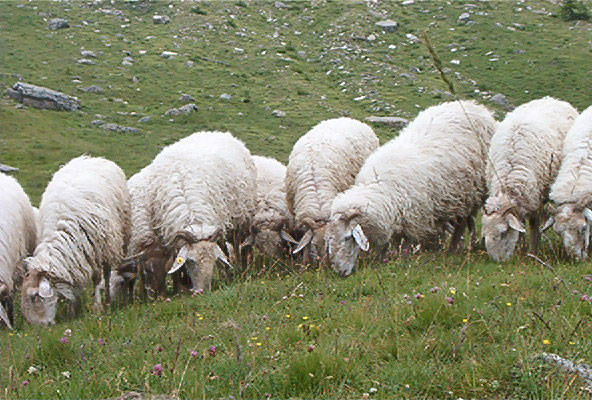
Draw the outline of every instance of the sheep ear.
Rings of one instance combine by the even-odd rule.
[[[356,243],[359,247],[360,249],[364,251],[368,251],[369,249],[369,242],[364,233],[360,225],[358,224],[353,228],[352,233],[352,235]]]
[[[214,254],[218,260],[222,261],[225,264],[230,268],[233,269],[233,266],[229,261],[223,252],[221,248],[217,245],[215,245],[214,250]]]
[[[507,219],[507,221],[510,227],[511,228],[517,231],[522,233],[526,233],[526,231],[524,225],[516,216],[512,214],[508,214]]]
[[[2,320],[10,330],[13,330],[10,320],[6,311],[3,305],[1,303],[0,306],[0,320]]]
[[[227,251],[228,257],[229,258],[231,263],[235,263],[237,259],[233,245],[228,241],[225,241],[225,246]],[[239,254],[242,253],[242,248],[243,247],[239,246]]]
[[[181,268],[185,263],[189,252],[189,249],[187,245],[181,248],[178,253],[171,268],[168,272],[168,274],[171,274],[175,272]]]
[[[588,224],[592,224],[592,210],[588,209],[590,208],[586,208],[583,210],[583,214],[586,219],[588,223]]]
[[[39,285],[39,296],[43,298],[50,298],[54,296],[54,292],[48,279],[44,277],[40,280]]]
[[[306,247],[312,240],[313,236],[313,232],[309,229],[304,235],[301,239],[297,246],[293,251],[292,254],[296,254],[298,253]]]
[[[280,233],[280,237],[285,241],[292,244],[298,244],[298,240],[297,242],[286,230],[282,229],[281,229]]]
[[[555,222],[555,220],[553,216],[550,216],[545,223],[539,230],[540,233],[544,232],[550,228],[552,227]]]

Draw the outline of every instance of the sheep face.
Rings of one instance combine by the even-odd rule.
[[[55,323],[55,317],[57,306],[58,295],[46,273],[35,270],[30,270],[26,275],[23,281],[21,296],[21,307],[23,315],[28,322],[32,324],[43,325],[51,325]]]
[[[566,204],[558,208],[554,220],[553,228],[562,237],[564,246],[568,254],[572,257],[578,260],[585,260],[587,257],[587,251],[589,243],[590,227],[592,224],[592,211],[586,207],[583,211],[576,210],[574,204]]]
[[[350,220],[349,221],[341,218],[338,218],[329,222],[326,228],[324,239],[326,246],[326,252],[333,269],[342,276],[347,276],[351,274],[356,270],[357,260],[359,256],[360,250],[367,251],[369,247],[369,242],[364,234],[360,225]]]
[[[170,268],[169,274],[173,273],[184,265],[191,280],[192,287],[192,291],[197,292],[202,292],[211,289],[211,282],[216,261],[219,260],[230,266],[229,262],[219,246],[214,242],[204,240],[193,243],[184,245],[179,251],[171,269]]]
[[[513,253],[519,238],[519,233],[525,233],[525,227],[516,216],[510,213],[500,213],[496,212],[488,215],[484,214],[482,220],[483,230],[483,234],[487,251],[491,258],[497,261],[507,261]]]
[[[285,252],[285,247],[282,239],[279,232],[274,230],[268,230],[264,229],[256,233],[254,237],[254,243],[256,248],[262,253],[274,258],[278,258],[282,257]]]

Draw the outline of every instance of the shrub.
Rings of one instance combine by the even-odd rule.
[[[582,20],[586,21],[590,20],[591,16],[590,12],[587,6],[580,0],[564,0],[561,6],[560,13],[561,18],[566,21]]]

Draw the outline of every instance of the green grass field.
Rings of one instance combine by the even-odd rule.
[[[289,8],[276,8],[274,2],[236,1],[197,2],[103,1],[22,2],[0,1],[0,162],[21,168],[16,175],[36,205],[49,179],[61,164],[83,153],[106,157],[121,165],[129,176],[147,164],[164,146],[198,130],[228,130],[246,142],[252,152],[286,160],[294,142],[320,120],[343,115],[363,119],[369,115],[414,117],[420,110],[451,98],[424,45],[405,36],[428,34],[460,98],[473,98],[495,109],[499,118],[507,111],[488,100],[493,94],[503,93],[513,106],[548,94],[569,101],[581,111],[592,102],[592,23],[566,22],[558,17],[559,5],[549,1],[418,1],[406,6],[400,1],[285,1]],[[64,321],[48,329],[30,327],[17,315],[16,331],[0,331],[0,398],[111,398],[130,391],[193,398],[582,398],[591,398],[584,381],[540,361],[540,352],[552,352],[577,361],[592,362],[592,303],[581,298],[592,294],[590,263],[568,263],[555,237],[545,238],[541,257],[551,269],[520,253],[506,264],[493,263],[481,249],[454,256],[429,253],[397,256],[390,260],[367,260],[355,275],[344,280],[328,270],[271,263],[250,268],[232,281],[218,281],[212,293],[151,303],[137,303],[101,315],[87,309],[80,319]],[[19,80],[51,88],[80,98],[83,110],[72,113],[19,108],[3,92]],[[181,106],[180,94],[191,94],[200,110],[185,116],[165,117],[167,109]],[[142,129],[142,134],[108,132],[90,122],[97,119]],[[46,23],[55,16],[69,19],[70,28],[50,32]],[[389,18],[400,23],[397,32],[385,33],[374,22]],[[96,52],[96,65],[78,65],[82,49]],[[396,129],[373,126],[383,142],[397,135]],[[170,24],[153,25],[152,15],[169,15]],[[78,88],[101,85],[103,93],[85,93]],[[470,12],[471,25],[458,21],[463,12]],[[174,59],[161,58],[163,50],[179,53]],[[135,60],[129,67],[121,63],[128,54]],[[284,110],[286,117],[274,117],[273,110]],[[149,123],[137,121],[151,115]]]

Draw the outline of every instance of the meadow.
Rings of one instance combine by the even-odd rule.
[[[334,117],[396,116],[411,119],[425,107],[456,98],[474,99],[494,109],[500,119],[510,107],[548,94],[563,99],[582,110],[592,104],[592,23],[560,19],[558,2],[539,0],[477,1],[283,1],[51,1],[0,1],[0,162],[20,168],[16,175],[36,206],[52,174],[70,159],[84,153],[116,161],[129,176],[144,166],[166,145],[198,130],[228,130],[244,141],[253,153],[272,156],[286,163],[293,143],[319,121]],[[592,363],[592,271],[589,263],[569,262],[552,232],[544,237],[539,262],[521,251],[505,264],[492,262],[481,247],[459,254],[394,252],[387,260],[365,259],[357,273],[345,280],[326,268],[262,261],[228,280],[217,279],[212,292],[194,296],[175,296],[154,302],[139,302],[98,315],[88,308],[79,319],[65,320],[49,328],[28,327],[18,314],[15,331],[0,330],[0,398],[113,398],[129,392],[187,398],[590,398],[592,390],[583,380],[541,360],[543,351],[581,362]],[[80,98],[82,110],[69,113],[22,107],[4,94],[17,80],[48,87]],[[453,94],[434,66],[432,57],[420,39],[426,33],[455,89]],[[165,111],[182,106],[181,94],[191,95],[199,110],[186,115],[166,116]],[[103,130],[96,120],[139,128],[140,135]],[[382,143],[397,135],[398,129],[372,124]],[[70,28],[49,31],[49,19],[68,18]],[[399,23],[396,32],[386,32],[374,23],[389,18]],[[95,52],[94,65],[78,64],[82,50]],[[153,24],[153,15],[169,16],[169,24]],[[500,93],[509,101],[507,105],[495,103],[491,96]],[[79,90],[92,85],[101,86],[100,94]],[[161,57],[164,50],[178,53],[172,58]]]

